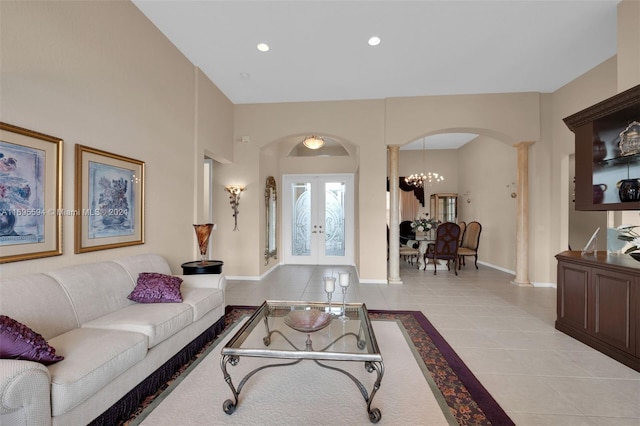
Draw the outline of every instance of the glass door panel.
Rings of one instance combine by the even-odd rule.
[[[328,256],[345,256],[345,209],[344,200],[346,182],[326,182],[324,195],[325,201],[325,226],[326,230],[325,237],[325,254]]]
[[[291,184],[291,194],[293,202],[292,209],[291,236],[291,249],[293,256],[311,256],[311,182],[296,182]]]

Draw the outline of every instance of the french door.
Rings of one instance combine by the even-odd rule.
[[[340,265],[353,265],[354,217],[353,175],[283,175],[283,234],[284,262],[288,264]]]

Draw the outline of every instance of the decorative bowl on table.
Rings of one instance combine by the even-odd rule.
[[[286,325],[297,331],[304,332],[314,332],[325,328],[332,321],[332,315],[329,313],[317,310],[294,310],[286,315],[283,320]]]

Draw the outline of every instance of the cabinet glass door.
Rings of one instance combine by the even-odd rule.
[[[456,222],[457,218],[457,194],[453,193],[448,193],[444,194],[431,194],[430,199],[431,213],[431,217],[443,222]]]
[[[599,210],[603,211],[624,210],[640,210],[640,84],[591,106],[564,119],[565,124],[575,133],[575,210]]]

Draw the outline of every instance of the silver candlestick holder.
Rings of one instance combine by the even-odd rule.
[[[339,285],[341,286],[343,295],[342,312],[341,316],[338,317],[340,320],[345,321],[349,320],[349,318],[346,314],[346,297],[347,289],[350,283],[350,273],[346,272],[340,272],[339,275]]]
[[[328,301],[329,307],[328,305],[328,310],[331,315],[333,315],[331,311],[332,311],[331,306],[332,299],[332,295],[335,290],[335,284],[336,278],[334,277],[324,277],[324,289],[327,294]]]

